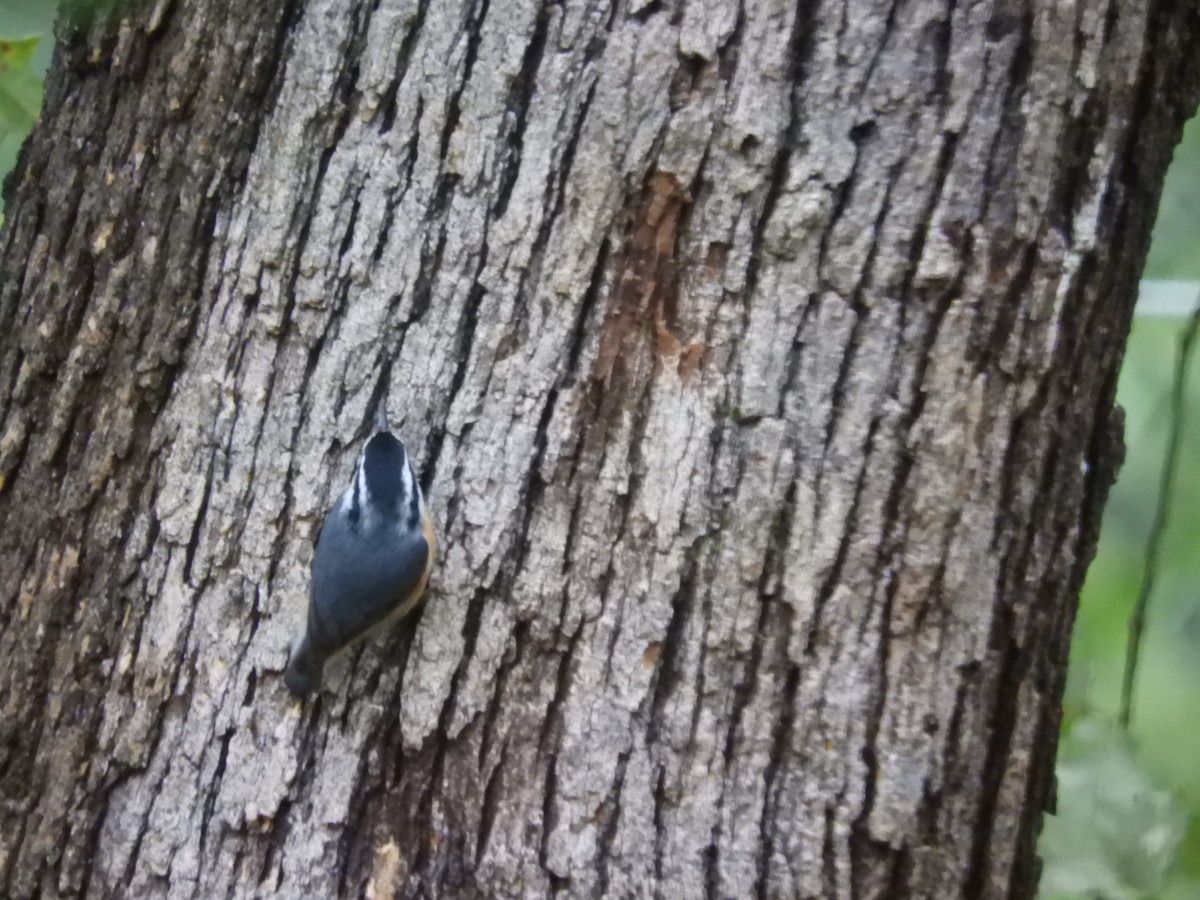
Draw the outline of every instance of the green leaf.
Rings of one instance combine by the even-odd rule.
[[[129,0],[60,0],[59,8],[66,21],[76,28],[88,28],[95,22],[118,11],[126,4]]]
[[[21,69],[28,66],[41,39],[40,34],[22,38],[10,38],[0,37],[0,72]]]
[[[28,68],[14,70],[0,71],[0,134],[7,132],[17,132],[22,133],[29,130],[37,120],[39,114],[43,92],[43,83],[41,78]]]

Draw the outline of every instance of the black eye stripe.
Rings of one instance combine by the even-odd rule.
[[[407,527],[414,531],[419,529],[421,525],[420,502],[420,489],[410,461],[406,458],[405,463],[409,475],[411,488],[408,500],[408,516]]]
[[[361,465],[361,461],[356,465],[352,483],[352,488],[351,507],[349,511],[348,516],[351,522],[358,522],[361,512],[361,504],[359,480],[359,470]]]

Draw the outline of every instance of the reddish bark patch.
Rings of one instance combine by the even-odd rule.
[[[675,176],[658,171],[649,178],[636,207],[630,236],[616,264],[618,275],[615,285],[613,301],[601,329],[598,350],[590,372],[592,380],[602,385],[606,392],[627,387],[628,357],[649,334],[654,336],[654,348],[658,356],[677,356],[681,345],[670,329],[677,305],[678,289],[676,248],[681,216],[689,200]]]

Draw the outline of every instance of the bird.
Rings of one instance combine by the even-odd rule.
[[[363,445],[350,483],[327,514],[318,537],[312,564],[307,625],[293,643],[284,683],[293,694],[301,698],[320,689],[325,661],[350,645],[366,639],[419,609],[433,566],[436,545],[431,517],[404,443],[391,432],[382,406],[376,420],[376,430]]]

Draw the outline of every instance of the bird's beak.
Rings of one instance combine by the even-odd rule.
[[[382,401],[377,414],[376,427],[378,432],[389,432],[390,430],[388,423],[386,409]]]

